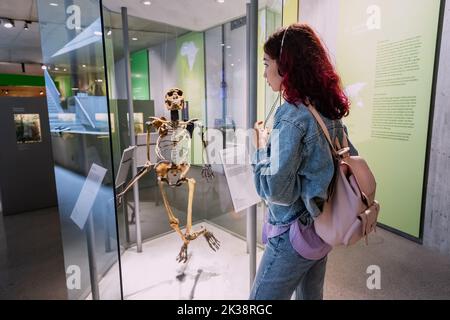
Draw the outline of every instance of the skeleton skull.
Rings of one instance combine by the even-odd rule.
[[[171,88],[173,89],[169,89],[165,96],[165,104],[166,108],[170,111],[176,110],[180,110],[184,108],[184,100],[183,91],[177,88]]]

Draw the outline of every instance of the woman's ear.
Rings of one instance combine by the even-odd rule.
[[[281,70],[279,62],[277,60],[278,75],[281,77],[283,77],[283,72]]]

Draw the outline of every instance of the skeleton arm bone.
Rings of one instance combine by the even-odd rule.
[[[151,170],[154,165],[155,164],[150,163],[150,161],[147,161],[147,162],[139,171],[133,179],[129,182],[125,188],[121,193],[117,194],[117,198],[118,204],[119,206],[121,203],[122,198],[125,193],[136,184],[137,181]]]
[[[136,175],[127,185],[123,191],[117,195],[117,200],[119,205],[120,204],[123,196],[129,189],[135,185],[138,180],[150,171],[155,164],[151,163],[150,158],[150,130],[151,126],[153,126],[155,121],[161,121],[161,119],[152,117],[149,117],[154,121],[150,121],[146,122],[147,132],[147,161],[144,165],[139,171]]]
[[[202,160],[203,164],[202,171],[202,177],[206,179],[207,181],[208,182],[213,179],[215,178],[211,165],[209,162],[208,151],[207,153],[208,142],[205,138],[205,128],[201,122],[196,122],[196,126],[200,128],[202,144]]]

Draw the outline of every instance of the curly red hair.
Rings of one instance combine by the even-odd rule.
[[[340,119],[349,114],[350,103],[342,88],[340,79],[331,62],[328,54],[318,37],[311,27],[305,24],[299,24],[297,23],[281,29],[271,35],[264,45],[264,51],[268,56],[277,61],[279,72],[282,77],[283,96],[285,100],[292,104],[305,103],[308,98],[314,103],[317,110],[324,116],[330,119]],[[281,51],[281,46],[284,35],[283,47]]]

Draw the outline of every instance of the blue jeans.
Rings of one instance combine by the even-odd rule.
[[[327,257],[317,261],[305,259],[295,251],[290,242],[289,237],[289,232],[286,232],[281,235],[268,240],[250,295],[250,300],[287,300],[291,299],[292,293],[296,291],[296,299],[301,300],[323,300],[323,289]]]

